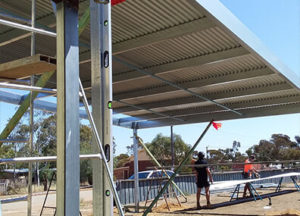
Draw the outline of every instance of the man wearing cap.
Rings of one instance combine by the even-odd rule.
[[[201,209],[200,202],[200,196],[201,190],[204,186],[205,190],[207,203],[207,208],[209,208],[211,207],[210,198],[210,193],[209,189],[210,185],[208,181],[208,176],[211,183],[213,183],[213,179],[209,168],[207,166],[203,166],[201,167],[195,167],[196,175],[197,192],[196,196],[197,200],[197,209]],[[204,160],[204,153],[200,152],[198,154],[198,159],[195,163],[195,165],[204,165],[208,163],[206,162],[208,161]]]
[[[251,179],[253,173],[255,176],[259,176],[259,175],[257,171],[251,163],[252,162],[255,160],[255,155],[251,155],[248,159],[247,158],[244,165],[244,169],[243,174],[244,179]],[[250,187],[249,183],[246,183],[244,189],[243,198],[245,198],[247,193],[247,189],[251,195]]]

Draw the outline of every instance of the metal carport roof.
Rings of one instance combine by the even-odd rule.
[[[130,127],[144,128],[202,122],[208,121],[213,118],[217,120],[235,119],[300,112],[300,80],[274,56],[273,56],[255,36],[217,0],[128,0],[112,7],[113,71],[114,113],[121,113],[128,115],[114,120],[114,124],[125,127]],[[30,34],[21,30],[14,29],[0,25],[0,63],[25,57],[30,55]],[[80,61],[80,73],[86,92],[90,91],[91,86],[89,40],[89,26],[81,36]],[[52,6],[48,1],[37,0],[37,22],[44,28],[55,30],[55,18]],[[9,0],[2,0],[0,4],[1,10],[22,18],[30,19],[31,2],[27,0],[21,0],[16,4]],[[37,41],[37,53],[55,56],[55,39],[38,34]],[[90,1],[81,1],[80,6],[81,14],[88,6]],[[55,76],[48,84],[47,88],[55,88]]]

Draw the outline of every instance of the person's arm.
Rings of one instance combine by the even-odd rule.
[[[251,172],[255,175],[256,178],[260,178],[259,172],[257,171],[253,165],[252,166]]]
[[[255,168],[253,164],[252,165],[252,172],[255,174],[259,172],[255,169]]]
[[[213,183],[213,180],[212,175],[209,168],[207,166],[206,170],[209,177],[211,183]]]
[[[198,180],[198,173],[196,169],[197,168],[193,166],[192,171],[196,177],[196,183]],[[195,161],[193,159],[192,161],[192,165],[195,165]]]

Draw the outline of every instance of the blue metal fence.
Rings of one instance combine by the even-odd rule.
[[[157,195],[160,185],[167,181],[167,178],[162,182],[156,179],[143,179],[139,181],[139,189],[140,201],[145,201],[149,191],[148,199],[153,199]],[[134,203],[134,180],[122,180],[117,182],[117,191],[120,198],[121,203],[124,204]],[[176,177],[175,181],[179,188],[186,194],[195,194],[197,189],[195,182],[196,180],[194,175],[182,175]],[[236,180],[243,179],[241,172],[234,172],[214,173],[213,176],[214,181],[223,181]],[[273,170],[260,171],[261,178],[291,172],[300,172],[300,167],[295,169]],[[256,183],[260,184],[265,183],[278,183],[280,179],[270,179],[268,180],[263,180]],[[290,178],[288,177],[283,179],[283,182],[290,182]],[[151,191],[149,189],[151,185]]]

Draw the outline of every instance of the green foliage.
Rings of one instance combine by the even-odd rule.
[[[158,160],[161,165],[171,165],[171,141],[170,137],[163,136],[162,134],[158,134],[152,141],[151,143],[146,143],[146,145],[155,158]],[[174,134],[174,146],[175,156],[174,160],[176,165],[180,164],[184,159],[191,148],[191,146],[185,143],[182,139],[180,135]],[[189,170],[190,169],[186,169],[182,172]],[[188,163],[191,163],[191,158],[190,160]]]
[[[52,115],[40,122],[39,127],[39,129],[37,133],[37,138],[36,143],[38,144],[38,148],[42,155],[46,156],[55,155],[56,155],[56,141],[57,143],[56,136],[56,115]]]
[[[233,141],[233,143],[232,148],[221,149],[215,150],[210,150],[208,151],[209,155],[209,163],[214,163],[230,161],[235,162],[241,162],[245,160],[246,158],[247,157],[240,152],[239,153],[239,149],[241,146],[240,142],[236,141]],[[226,169],[226,167],[223,167],[223,169]]]
[[[258,145],[255,145],[247,150],[248,155],[252,154],[256,154],[258,160],[260,161],[281,160],[298,160],[300,157],[300,147],[299,142],[300,140],[299,136],[295,136],[296,142],[290,140],[290,137],[286,135],[280,134],[273,134],[270,140],[261,140]]]
[[[80,153],[83,154],[91,154],[92,152],[91,146],[92,134],[91,128],[85,125],[81,125],[80,128]],[[80,181],[82,182],[86,182],[90,179],[92,178],[92,169],[91,160],[85,160],[80,162]]]
[[[123,167],[129,160],[129,155],[127,154],[121,154],[115,157],[114,158],[114,168],[116,168]]]
[[[51,156],[56,155],[56,148],[57,144],[56,133],[56,115],[46,115],[45,113],[44,118],[37,118],[34,127],[34,148],[33,155],[46,156]],[[13,144],[7,145],[2,145],[0,149],[0,153],[1,157],[5,158],[12,157],[21,157],[30,156],[29,145],[28,143],[17,143]],[[91,146],[92,133],[91,128],[85,125],[80,125],[80,154],[88,154],[92,153]],[[18,124],[12,133],[9,138],[12,139],[29,139],[29,126],[25,124]],[[80,177],[81,181],[86,181],[91,177],[92,173],[91,164],[90,160],[86,160],[79,162],[81,163],[80,170]],[[46,176],[49,180],[51,171],[48,170],[56,167],[55,161],[50,163],[44,163],[40,163],[40,168],[42,168],[41,175],[41,179],[42,181]],[[27,163],[21,163],[17,164],[17,168],[23,168],[28,167]]]
[[[10,158],[14,157],[15,153],[13,144],[3,144],[0,148],[0,152],[1,158]]]

